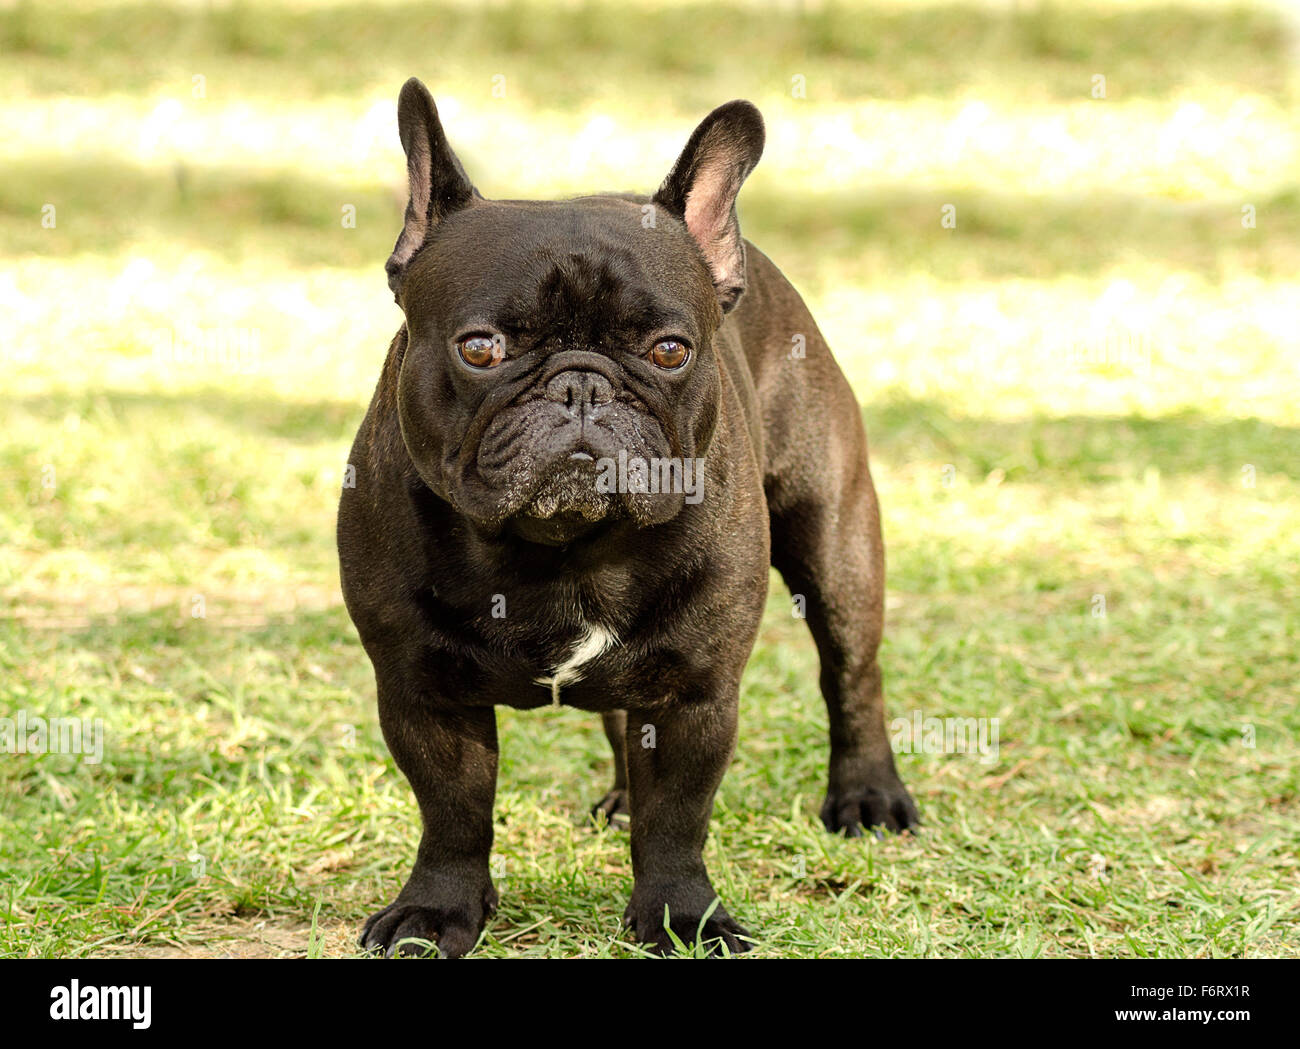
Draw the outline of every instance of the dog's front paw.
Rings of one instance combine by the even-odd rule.
[[[678,950],[678,941],[688,952],[698,945],[707,955],[714,957],[744,953],[753,947],[751,934],[730,916],[721,905],[713,891],[706,883],[702,891],[693,888],[643,892],[634,888],[633,897],[625,912],[624,922],[635,934],[638,941],[657,954],[666,955]]]
[[[900,780],[894,778],[880,785],[869,785],[829,790],[820,813],[823,824],[832,833],[842,832],[849,838],[862,837],[865,829],[872,829],[878,837],[883,837],[883,830],[902,833],[917,827],[920,822],[916,804]]]
[[[590,814],[596,825],[607,824],[614,829],[625,830],[630,827],[630,808],[627,789],[612,789],[598,802],[592,807]]]
[[[442,958],[460,958],[473,948],[488,919],[496,910],[497,895],[494,889],[489,888],[480,902],[474,899],[458,905],[437,905],[399,900],[372,915],[366,922],[360,937],[360,945],[367,953],[382,954],[387,957],[435,955]]]

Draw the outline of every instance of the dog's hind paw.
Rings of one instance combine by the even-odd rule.
[[[630,826],[631,815],[627,789],[612,789],[590,809],[590,818],[597,827],[607,825],[616,830],[627,830]]]

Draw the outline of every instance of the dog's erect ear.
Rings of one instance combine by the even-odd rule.
[[[724,314],[736,304],[745,288],[745,256],[734,204],[743,182],[761,158],[765,137],[763,120],[755,105],[739,99],[718,107],[703,120],[692,135],[677,162],[652,200],[682,219],[708,264]]]
[[[396,295],[407,266],[422,246],[432,228],[450,213],[465,207],[476,194],[459,161],[449,146],[433,100],[426,87],[417,78],[410,78],[401,89],[398,102],[398,124],[400,139],[407,157],[410,197],[406,210],[404,227],[386,266],[390,287]]]

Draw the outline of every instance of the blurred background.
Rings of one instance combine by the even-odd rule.
[[[743,698],[741,747],[721,794],[708,858],[726,903],[778,954],[1295,954],[1300,566],[1300,27],[1292,6],[1224,0],[852,2],[102,2],[0,3],[0,713],[104,719],[105,756],[1,754],[0,951],[12,954],[347,954],[360,920],[399,888],[414,850],[418,814],[378,735],[370,670],[339,599],[332,523],[347,450],[400,317],[381,268],[398,231],[406,187],[394,111],[400,83],[418,74],[435,94],[449,138],[485,197],[545,197],[655,188],[702,115],[731,97],[754,100],[768,120],[768,149],[740,197],[741,226],[803,292],[863,403],[884,514],[890,586],[885,669],[891,714],[999,719],[996,761],[960,754],[899,755],[929,828],[919,840],[864,844],[828,840],[816,822],[826,763],[815,655],[777,582]],[[624,839],[579,824],[609,774],[603,739],[589,717],[564,712],[504,713],[498,849],[503,903],[482,954],[631,954],[617,925],[631,877]]]

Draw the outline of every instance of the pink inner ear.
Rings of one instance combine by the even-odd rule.
[[[684,220],[688,230],[703,250],[711,265],[716,270],[722,260],[716,258],[712,247],[725,230],[731,202],[731,182],[724,164],[714,164],[700,172],[689,192],[684,211]]]

